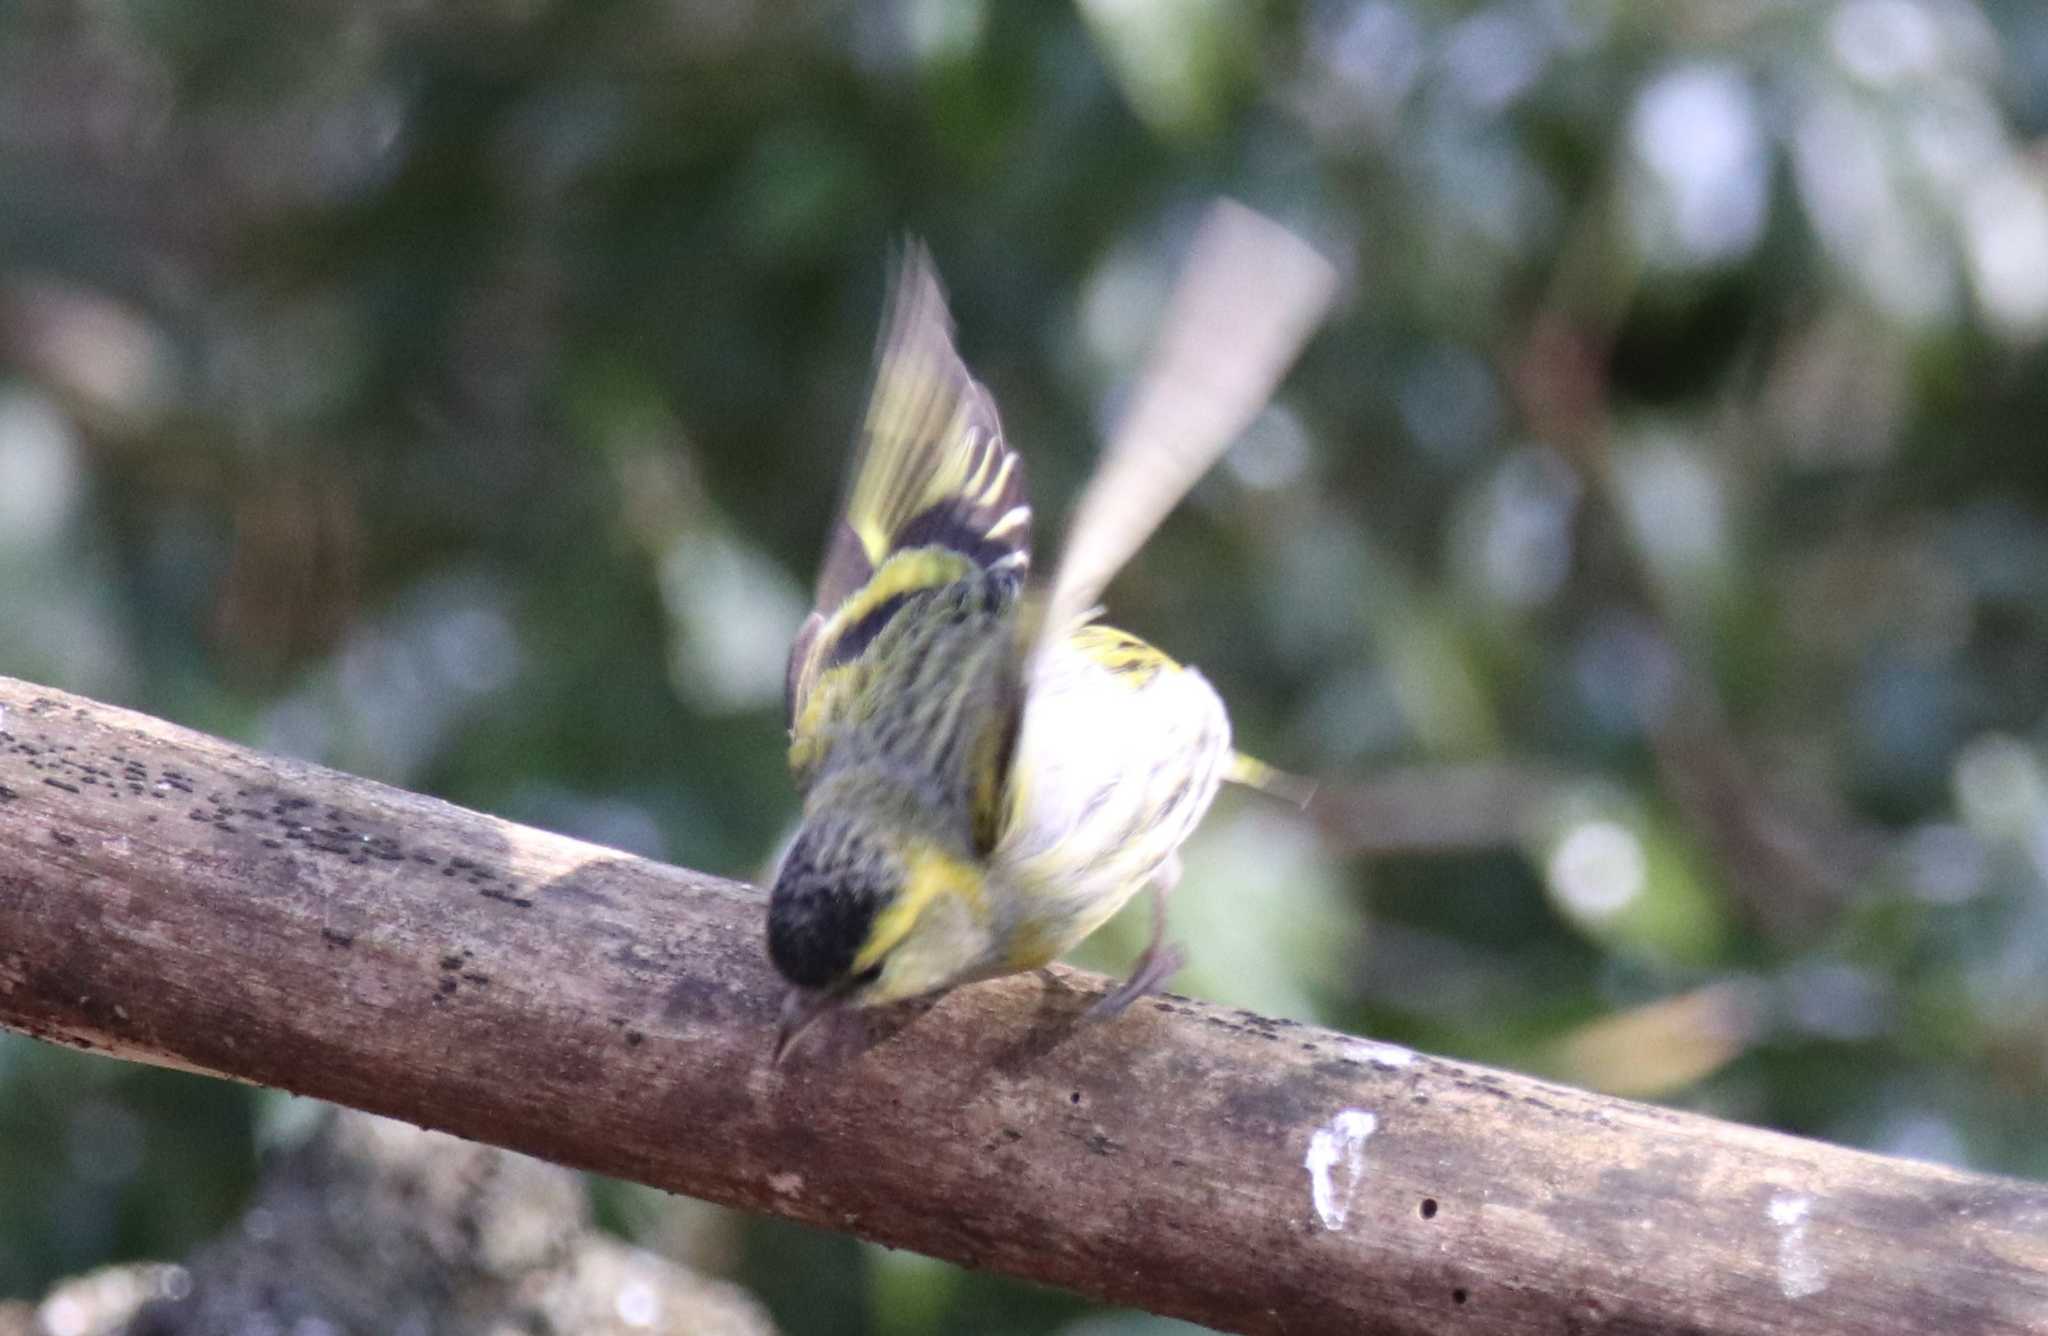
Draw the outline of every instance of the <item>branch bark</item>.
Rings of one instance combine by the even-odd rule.
[[[1898,1161],[1618,1100],[1177,998],[1149,1000],[1109,1025],[1080,1021],[1102,981],[1064,971],[966,988],[925,1009],[854,1020],[776,1070],[767,1061],[779,993],[761,951],[761,899],[749,888],[618,854],[334,772],[268,757],[143,716],[0,677],[0,1024],[84,1049],[281,1087],[586,1168],[1238,1331],[1401,1333],[2037,1333],[2048,1329],[2048,1187]]]

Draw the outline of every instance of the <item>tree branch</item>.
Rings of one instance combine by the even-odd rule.
[[[0,677],[0,1024],[93,1051],[282,1087],[585,1168],[1246,1332],[2024,1333],[2048,1326],[2048,1188],[1865,1154],[1587,1093],[1176,998],[1149,1000],[1108,1025],[1079,1020],[1101,981],[1063,971],[967,988],[924,1010],[855,1020],[778,1070],[767,1063],[779,992],[761,950],[761,900],[749,888],[621,855],[320,768],[273,759],[146,717]]]

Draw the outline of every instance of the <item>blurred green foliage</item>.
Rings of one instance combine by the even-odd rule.
[[[1270,411],[1110,594],[1117,617],[1208,672],[1252,749],[1326,784],[1318,826],[1258,798],[1227,797],[1195,844],[1176,911],[1192,992],[1895,1153],[2048,1176],[2048,452],[2048,11],[2033,0],[1737,0],[1679,7],[1586,0],[1083,1],[1076,8],[926,0],[799,10],[730,0],[20,1],[0,8],[0,669],[634,851],[742,877],[755,872],[792,808],[780,747],[781,668],[860,406],[889,246],[907,230],[927,237],[951,286],[966,354],[994,390],[1049,516],[1071,497],[1143,348],[1189,225],[1212,193],[1234,192],[1312,235],[1346,272],[1346,301]],[[253,1175],[251,1095],[0,1038],[0,1297],[115,1257],[175,1255],[228,1220]],[[857,1245],[605,1185],[606,1216],[643,1241],[748,1279],[793,1333],[1158,1332],[1156,1324]],[[1087,949],[1105,967],[1136,950],[1135,926]]]

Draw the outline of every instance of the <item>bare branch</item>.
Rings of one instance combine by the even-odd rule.
[[[340,774],[265,757],[146,717],[0,678],[0,1024],[87,1049],[287,1088],[547,1158],[1245,1332],[2024,1333],[2048,1328],[2048,1188],[1859,1153],[1618,1100],[1178,999],[1149,1000],[1109,1025],[1079,1020],[1102,981],[1062,971],[963,989],[921,1013],[869,1018],[777,1070],[767,1063],[779,992],[762,955],[760,898],[749,888],[627,857]]]

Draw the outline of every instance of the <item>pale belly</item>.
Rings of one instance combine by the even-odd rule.
[[[1118,673],[1071,647],[1060,647],[1042,668],[1026,706],[1018,746],[1012,817],[992,857],[992,872],[1011,892],[994,898],[1012,917],[996,927],[1009,968],[1031,968],[1055,958],[1089,935],[1152,879],[1192,832],[1211,804],[1231,753],[1228,719],[1215,690],[1194,670],[1169,664],[1150,674]]]

